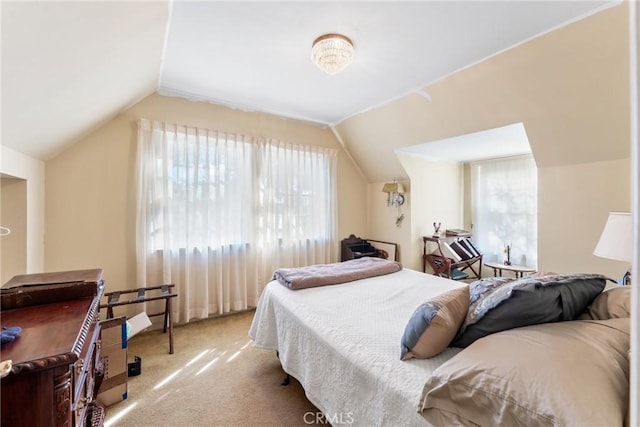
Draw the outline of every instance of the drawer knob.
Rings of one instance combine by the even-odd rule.
[[[84,360],[82,359],[78,359],[78,360],[76,363],[76,369],[77,375],[80,375],[82,372],[84,365]]]

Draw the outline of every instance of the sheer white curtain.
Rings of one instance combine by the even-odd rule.
[[[532,155],[482,162],[471,163],[473,235],[475,242],[483,252],[486,261],[502,262],[505,258],[504,249],[506,244],[511,246],[511,263],[537,268],[537,168]]]
[[[137,271],[139,283],[146,285],[175,282],[177,288],[176,321],[187,322],[191,319],[246,309],[256,305],[261,291],[276,268],[333,262],[337,261],[336,150],[288,144],[281,142],[142,119],[138,123],[138,169],[136,237],[137,249]]]

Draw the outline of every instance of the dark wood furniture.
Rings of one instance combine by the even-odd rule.
[[[98,314],[99,303],[104,287],[101,269],[15,276],[0,289],[0,296],[3,326],[20,326],[22,331],[19,337],[1,349],[2,360],[12,360],[11,372],[0,380],[1,406],[1,426],[102,426],[104,418],[104,410],[93,401],[100,384],[100,355]]]
[[[114,318],[113,307],[159,300],[165,300],[164,311],[147,315],[150,317],[159,316],[164,316],[163,327],[163,333],[169,332],[169,353],[173,355],[174,351],[173,324],[171,299],[178,296],[173,292],[174,284],[168,284],[150,287],[141,287],[136,289],[121,291],[108,292],[103,295],[107,298],[107,303],[100,306],[100,308],[107,308],[107,318]],[[119,296],[129,294],[136,294],[135,298],[121,301]]]
[[[472,277],[480,280],[482,272],[482,254],[465,260],[455,261],[444,254],[440,243],[449,240],[455,240],[459,237],[446,236],[442,237],[428,236],[423,236],[423,272],[427,271],[427,264],[434,270],[434,274],[456,280]],[[428,246],[429,242],[434,243],[438,246],[434,252],[428,254]],[[476,270],[475,263],[478,263]]]
[[[390,242],[383,241],[372,239],[367,239],[367,241],[373,245],[379,252],[382,251],[381,257],[385,259],[393,260],[395,261],[399,261],[399,255],[398,244]]]
[[[377,257],[387,259],[389,254],[384,251],[377,248],[368,241],[351,234],[349,237],[341,241],[341,261],[345,261],[360,258],[367,256],[372,257]]]

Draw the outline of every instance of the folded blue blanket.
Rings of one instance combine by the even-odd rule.
[[[21,327],[14,326],[12,327],[2,327],[2,330],[0,332],[0,337],[1,347],[3,347],[7,344],[14,341],[16,337],[20,335],[21,331]]]

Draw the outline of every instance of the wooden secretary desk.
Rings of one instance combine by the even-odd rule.
[[[100,382],[100,327],[98,323],[99,301],[104,289],[101,269],[94,269],[15,276],[0,289],[2,326],[18,326],[22,328],[21,335],[1,349],[1,361],[12,360],[11,372],[0,380],[1,406],[1,426],[50,426],[61,427],[102,426],[105,411],[94,402]]]

